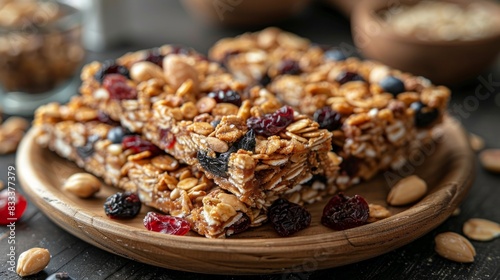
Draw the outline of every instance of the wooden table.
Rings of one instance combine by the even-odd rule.
[[[230,276],[195,274],[159,268],[136,262],[104,251],[86,243],[62,230],[36,209],[33,205],[29,206],[23,218],[16,225],[16,250],[18,255],[25,250],[36,246],[49,248],[52,254],[52,259],[45,271],[30,279],[44,279],[50,274],[62,271],[68,272],[74,279],[288,279],[456,279],[500,279],[500,238],[490,242],[472,242],[477,251],[476,261],[472,264],[457,264],[439,257],[434,251],[434,236],[440,232],[451,231],[461,233],[462,224],[469,218],[478,217],[500,222],[500,176],[484,171],[478,163],[476,169],[477,177],[470,193],[461,207],[461,214],[450,218],[439,227],[408,245],[378,257],[358,263],[328,270],[315,270],[312,264],[310,271],[280,275],[244,276]],[[149,0],[139,3],[128,3],[135,11],[135,19],[131,20],[130,27],[135,35],[127,46],[101,53],[89,53],[87,60],[114,58],[130,50],[153,47],[164,43],[177,42],[192,46],[203,52],[218,39],[225,36],[233,36],[245,30],[219,29],[207,26],[199,22],[192,22],[176,1],[165,2]],[[486,141],[487,147],[500,147],[500,61],[497,61],[494,67],[484,73],[468,85],[453,89],[453,96],[450,106],[451,114],[457,117],[469,131],[482,136]],[[321,44],[352,46],[348,21],[332,10],[317,3],[295,20],[281,23],[277,25]],[[21,279],[7,270],[8,228],[0,227],[0,279]],[[15,163],[15,154],[0,156],[0,179],[5,182],[7,178],[7,168]],[[141,19],[150,24],[147,28],[139,24]],[[479,92],[481,97],[489,96],[481,100],[474,96],[475,92]],[[21,186],[17,186],[18,191],[22,192]],[[147,13],[154,10],[158,13]],[[18,166],[18,170],[24,167]]]

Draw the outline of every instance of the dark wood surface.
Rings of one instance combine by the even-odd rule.
[[[484,171],[476,161],[476,178],[471,191],[461,207],[461,214],[450,218],[434,230],[410,244],[378,257],[354,264],[327,270],[317,270],[314,260],[304,260],[304,272],[285,270],[283,274],[254,276],[210,275],[181,272],[154,267],[111,254],[82,241],[66,232],[53,223],[31,204],[22,219],[17,222],[15,231],[17,255],[32,247],[44,247],[50,250],[53,258],[45,271],[28,279],[44,279],[50,274],[62,271],[68,272],[74,279],[279,279],[449,279],[500,279],[500,239],[488,242],[472,242],[478,252],[474,264],[457,264],[439,257],[434,251],[434,235],[446,231],[461,232],[462,225],[469,218],[478,217],[500,222],[500,175]],[[101,53],[89,53],[87,60],[114,58],[129,50],[152,47],[165,43],[178,43],[191,46],[204,53],[217,39],[226,36],[233,36],[246,30],[239,29],[218,29],[190,19],[176,1],[148,1],[129,2],[129,12],[133,11],[131,20],[127,22],[133,34],[126,45]],[[450,106],[451,114],[458,118],[467,130],[482,136],[489,148],[500,148],[500,60],[494,66],[465,85],[453,89],[453,96]],[[352,46],[348,21],[332,10],[322,5],[315,5],[295,19],[276,25],[322,44]],[[0,227],[0,279],[21,279],[7,270],[8,228]],[[15,154],[0,156],[0,179],[5,182],[7,178],[7,167],[15,164]],[[22,193],[21,185],[16,188]],[[18,171],[24,167],[17,166]]]

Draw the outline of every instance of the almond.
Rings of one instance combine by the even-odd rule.
[[[75,173],[69,177],[66,181],[63,186],[63,190],[67,191],[81,198],[86,198],[90,197],[100,190],[101,184],[100,180],[92,174],[86,173]]]
[[[193,83],[193,88],[197,89],[199,84],[197,71],[181,56],[172,54],[165,57],[163,61],[164,69],[164,75],[169,84],[176,90],[186,81],[190,79]]]
[[[416,175],[412,175],[401,180],[395,184],[389,193],[387,199],[388,204],[395,206],[400,206],[409,204],[417,201],[423,197],[427,192],[427,183]]]
[[[468,238],[479,241],[488,241],[500,236],[500,224],[485,219],[473,218],[465,222],[463,226],[463,232]]]
[[[165,76],[164,76],[162,68],[155,64],[151,62],[145,61],[141,61],[133,64],[130,70],[130,75],[133,80],[137,82],[142,82],[147,81],[151,79],[157,79],[161,81],[165,81]]]
[[[458,262],[464,263],[468,263],[473,262],[476,255],[475,249],[471,243],[463,236],[453,232],[443,232],[445,233],[438,234],[435,238],[435,251],[441,256],[447,259]]]
[[[485,143],[483,138],[480,137],[480,136],[473,133],[470,133],[469,136],[469,140],[471,148],[475,151],[479,151],[481,150],[485,147]]]

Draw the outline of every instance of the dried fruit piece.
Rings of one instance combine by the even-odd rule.
[[[325,59],[329,60],[338,61],[342,61],[348,58],[347,57],[341,50],[340,50],[336,48],[332,48],[328,50],[324,53],[324,55]]]
[[[127,149],[131,149],[133,152],[135,154],[146,151],[150,151],[152,156],[160,154],[162,152],[157,146],[146,140],[142,138],[138,135],[130,135],[124,137],[122,142],[122,146],[124,150]]]
[[[343,71],[336,77],[336,81],[341,84],[344,84],[348,82],[355,81],[364,81],[364,78],[360,75],[358,73],[347,71]]]
[[[0,192],[0,225],[6,225],[21,218],[23,214],[27,207],[27,202],[23,195],[18,192],[14,192],[7,190],[9,189],[5,189]]]
[[[479,155],[479,157],[481,164],[486,170],[497,173],[500,173],[500,149],[487,149],[482,151]]]
[[[323,210],[323,214],[321,220],[322,224],[335,230],[344,230],[360,226],[366,224],[369,216],[369,207],[365,199],[359,195],[355,195],[352,197],[345,196],[343,193],[339,193],[331,198]]]
[[[266,87],[270,82],[271,84],[271,79],[268,74],[267,72],[265,73],[264,73],[262,77],[259,80],[259,84],[263,86],[264,87]]]
[[[244,136],[240,139],[231,147],[229,151],[234,152],[238,151],[240,149],[253,152],[255,151],[256,141],[255,137],[255,133],[253,129],[251,129],[246,132]]]
[[[161,54],[159,49],[157,48],[155,48],[150,50],[144,60],[145,61],[151,62],[163,68],[163,62],[164,56]]]
[[[394,185],[388,195],[387,200],[388,204],[395,206],[401,206],[409,204],[415,202],[424,196],[427,192],[427,186],[426,182],[419,177],[415,175],[411,175],[401,180]]]
[[[95,142],[99,140],[99,136],[97,135],[92,135],[87,137],[87,141],[85,145],[76,148],[76,150],[77,154],[84,160],[93,155],[94,151],[94,146]]]
[[[18,261],[16,269],[17,274],[22,277],[26,276],[33,275],[41,271],[47,266],[50,261],[51,256],[48,250],[44,248],[35,247],[28,250],[24,252],[19,255]]]
[[[97,118],[98,121],[102,123],[108,124],[112,126],[119,126],[120,124],[120,123],[110,118],[110,116],[105,113],[101,111],[98,111]]]
[[[429,107],[422,103],[423,102],[418,101],[411,104],[409,107],[415,111],[415,125],[418,127],[426,127],[433,123],[439,116],[439,111],[437,108],[433,108]]]
[[[297,75],[301,73],[302,72],[299,64],[297,61],[289,59],[285,59],[287,60],[283,60],[279,66],[278,69],[279,74],[284,75],[286,74],[291,75]]]
[[[356,176],[359,170],[361,159],[358,158],[353,156],[349,156],[349,157],[343,159],[340,165],[339,166],[341,170],[345,172],[348,176],[352,177]],[[343,148],[339,147],[339,151]]]
[[[288,201],[284,199],[280,198],[273,203],[269,209],[268,218],[272,225],[279,235],[284,237],[289,236],[297,232],[306,228],[310,225],[311,219],[311,215],[306,209],[299,205]]]
[[[130,130],[129,132],[127,129],[120,126],[112,128],[108,131],[107,138],[109,140],[113,143],[117,144],[118,143],[122,143],[123,139],[125,136],[130,134]]]
[[[167,234],[176,235],[184,235],[188,233],[190,229],[190,224],[187,220],[180,218],[167,215],[164,215],[153,212],[148,212],[145,217],[143,221],[144,225],[148,230]]]
[[[62,188],[66,191],[71,193],[81,198],[87,198],[92,196],[100,190],[101,184],[100,180],[92,174],[86,173],[75,173],[68,178],[64,183]]]
[[[288,106],[283,106],[274,113],[265,115],[262,118],[252,117],[247,120],[247,125],[249,128],[254,130],[256,134],[261,135],[268,137],[274,135],[275,135],[284,129],[293,122],[294,118],[294,112],[292,108]]]
[[[379,83],[380,87],[385,91],[390,93],[395,96],[405,91],[405,86],[403,82],[399,79],[393,76],[385,76]]]
[[[468,238],[479,241],[488,241],[500,236],[500,224],[489,220],[476,218],[472,218],[465,222],[463,226],[463,232]]]
[[[117,74],[109,74],[104,78],[103,82],[103,86],[109,93],[110,99],[117,100],[133,99],[137,97],[137,93],[136,89],[130,86],[127,82],[127,78],[121,75]]]
[[[176,138],[174,134],[172,133],[171,133],[170,129],[160,129],[160,136],[161,142],[167,149],[171,149],[174,148],[176,142]]]
[[[435,238],[435,251],[441,256],[447,259],[458,262],[464,263],[468,263],[473,262],[476,254],[475,248],[473,246],[467,239],[460,235],[456,233],[452,232],[443,232],[445,233],[438,234]]]
[[[227,228],[226,233],[226,237],[228,237],[232,235],[240,233],[246,230],[250,227],[251,221],[249,217],[245,214],[243,214],[241,218],[237,221]]]
[[[224,153],[215,158],[208,156],[206,152],[202,151],[198,151],[197,158],[201,166],[207,171],[215,175],[216,176],[224,178],[228,177],[227,171],[228,169],[228,161],[230,153]]]
[[[214,99],[217,103],[229,103],[233,104],[237,106],[241,106],[242,101],[239,93],[233,90],[221,90],[214,92],[210,92],[207,96]]]
[[[340,128],[342,124],[341,121],[341,114],[335,111],[329,106],[326,106],[322,108],[317,110],[316,110],[313,116],[315,121],[320,125],[320,128],[329,130],[330,131],[336,130]]]
[[[103,63],[101,67],[96,73],[94,77],[98,82],[103,83],[104,78],[108,75],[111,74],[118,74],[128,79],[130,79],[130,77],[129,72],[127,68],[121,65],[116,64],[116,62],[112,60],[108,60],[104,62]]]
[[[113,219],[130,219],[135,217],[140,212],[141,206],[141,202],[137,194],[132,192],[125,192],[123,193],[119,192],[112,195],[107,198],[104,204],[104,210],[107,216]]]

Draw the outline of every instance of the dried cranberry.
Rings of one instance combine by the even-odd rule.
[[[187,220],[180,218],[167,215],[164,215],[153,212],[148,212],[145,217],[143,221],[144,225],[148,230],[167,234],[174,235],[178,235],[182,236],[188,233],[190,229],[190,224]]]
[[[349,157],[344,158],[340,165],[340,169],[346,173],[349,177],[353,177],[357,175],[361,162],[361,160],[353,156],[349,156]]]
[[[227,171],[228,169],[228,162],[230,154],[228,152],[220,154],[220,155],[214,158],[207,155],[207,153],[203,151],[198,151],[197,158],[201,166],[207,171],[219,177],[226,178],[228,177]]]
[[[161,151],[157,146],[146,140],[142,138],[138,135],[131,135],[123,137],[122,144],[123,149],[131,149],[134,154],[141,153],[139,152],[149,151],[151,152],[151,156],[157,155],[161,153]]]
[[[346,71],[343,71],[337,76],[336,81],[340,83],[340,84],[344,84],[348,82],[355,81],[364,81],[364,78],[360,75],[358,73]]]
[[[217,103],[229,103],[233,104],[237,106],[240,106],[242,102],[241,97],[239,93],[233,90],[221,90],[214,92],[210,92],[207,96],[214,99]]]
[[[159,49],[155,48],[150,50],[144,60],[145,61],[151,62],[161,67],[163,67],[163,60],[164,56],[161,53]]]
[[[243,214],[241,218],[237,221],[227,228],[226,235],[227,238],[228,236],[240,233],[246,230],[250,227],[251,221],[249,217],[245,214]]]
[[[433,108],[429,107],[422,103],[423,102],[418,101],[411,104],[409,107],[415,111],[415,125],[418,127],[426,127],[432,124],[439,116],[439,111],[437,108]]]
[[[5,189],[0,192],[0,225],[7,225],[21,218],[27,207],[27,201],[24,196],[19,193],[15,191],[10,191],[7,189]]]
[[[284,60],[283,60],[279,66],[278,69],[279,74],[284,75],[286,74],[291,75],[297,75],[301,73],[302,72],[298,62],[294,60],[288,59]]]
[[[391,76],[388,76],[384,78],[379,82],[380,87],[385,91],[390,93],[395,96],[405,91],[405,86],[403,82],[399,79],[395,77]]]
[[[94,77],[98,82],[103,83],[104,78],[109,74],[118,74],[130,80],[130,76],[129,71],[125,66],[119,65],[113,60],[108,60],[104,62],[103,63],[101,67],[96,73]]]
[[[329,130],[330,131],[336,130],[340,128],[342,123],[341,122],[341,114],[335,111],[330,107],[326,106],[322,108],[317,110],[314,114],[314,119],[320,126],[320,128]]]
[[[141,206],[141,202],[137,194],[133,192],[127,192],[123,193],[119,192],[112,195],[107,198],[104,204],[104,208],[105,214],[109,217],[113,219],[130,219],[135,217],[140,212]]]
[[[105,77],[103,82],[103,86],[109,93],[111,99],[118,100],[129,99],[133,99],[137,97],[137,93],[136,89],[132,87],[127,84],[127,79],[121,75],[115,74],[110,74]]]
[[[284,199],[280,198],[273,203],[269,209],[268,218],[272,225],[279,235],[284,237],[289,236],[297,232],[306,228],[310,225],[311,221],[311,214],[304,208],[297,204],[288,201]]]
[[[76,151],[80,158],[85,159],[86,159],[94,154],[95,150],[94,149],[94,144],[99,140],[99,136],[97,135],[92,135],[88,137],[87,136],[87,141],[85,145],[81,146],[76,148]]]
[[[120,126],[112,128],[108,131],[107,138],[109,140],[113,143],[115,144],[120,143],[122,143],[123,139],[125,136],[130,134],[130,130],[129,132],[127,129]]]
[[[262,135],[268,137],[274,135],[278,133],[284,129],[293,122],[294,118],[294,112],[292,108],[288,106],[284,106],[272,114],[268,114],[262,117],[263,118],[252,117],[247,120],[247,126],[251,129],[255,130],[255,134]]]
[[[111,119],[109,115],[101,111],[98,111],[97,118],[97,119],[99,122],[114,126],[116,126],[120,125],[120,123],[112,119]]]
[[[330,199],[323,211],[321,222],[322,224],[335,230],[343,230],[360,226],[366,224],[369,214],[369,208],[365,199],[358,195],[351,197],[345,196],[343,193],[339,193]]]
[[[161,142],[167,150],[168,149],[173,149],[175,145],[176,141],[176,138],[174,134],[172,133],[171,133],[170,129],[160,129],[160,136]]]

